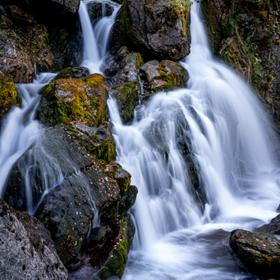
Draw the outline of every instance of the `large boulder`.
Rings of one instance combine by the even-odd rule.
[[[19,104],[20,98],[15,85],[13,81],[0,72],[0,119],[9,111],[12,106],[17,105]]]
[[[230,245],[234,252],[248,270],[258,275],[266,278],[273,277],[279,277],[280,257],[280,241],[275,236],[271,234],[261,233],[254,233],[244,230],[239,230],[239,229],[232,232],[230,238]]]
[[[15,211],[0,199],[0,271],[1,279],[34,279],[59,280],[68,279],[68,274],[64,266],[60,260],[56,252],[52,241],[49,236],[49,234],[42,224],[36,219],[25,213]]]
[[[141,0],[137,1],[131,0],[125,0],[117,19],[117,23],[115,27],[114,36],[119,39],[120,43],[125,44],[127,43],[135,49],[141,52],[147,57],[152,58],[178,60],[182,59],[189,53],[190,47],[190,38],[189,33],[190,23],[190,11],[191,1],[187,0],[169,0],[165,1],[161,0],[155,0],[147,1]]]
[[[68,124],[74,121],[81,122],[94,126],[99,126],[102,122],[106,120],[106,105],[108,93],[104,78],[101,75],[95,74],[82,79],[61,79],[55,80],[42,89],[42,101],[40,106],[38,109],[38,113],[39,119],[45,123],[48,123],[53,125],[60,123]]]

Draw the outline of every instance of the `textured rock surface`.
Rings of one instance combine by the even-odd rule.
[[[16,82],[23,82],[21,83],[31,82],[34,78],[36,69],[41,71],[44,70],[50,70],[54,65],[54,58],[48,43],[47,28],[43,25],[38,23],[33,16],[16,6],[10,5],[1,8],[0,19],[0,71],[12,79]]]
[[[189,36],[190,6],[190,1],[186,0],[167,0],[169,1],[155,0],[146,1],[142,0],[137,1],[131,0],[123,0],[123,6],[119,14],[114,36],[121,39],[119,41],[125,44],[121,38],[125,37],[128,38],[127,42],[136,49],[148,57],[163,59],[179,60],[185,57],[189,52],[189,46],[190,40]]]
[[[279,240],[271,234],[259,233],[253,233],[248,231],[242,230],[236,230],[231,233],[230,241],[230,245],[233,250],[238,257],[245,266],[250,271],[266,278],[269,277],[279,277],[280,257],[280,240]]]
[[[255,231],[259,232],[264,232],[274,234],[280,235],[280,215],[278,215],[278,216],[271,220],[269,224],[264,225],[260,227]]]
[[[202,5],[212,43],[215,53],[219,55],[226,61],[233,66],[258,89],[260,97],[262,98],[272,112],[279,126],[280,124],[279,103],[280,87],[280,49],[279,45],[280,23],[280,8],[279,1],[275,0],[269,1],[253,1],[249,0],[243,1],[238,0],[230,2],[226,0],[203,0]]]
[[[164,90],[168,90],[176,88],[185,86],[187,82],[188,78],[188,74],[186,70],[178,63],[172,61],[166,60],[159,62],[154,60],[144,64],[141,68],[141,76],[144,81],[145,92],[150,93],[159,91]]]
[[[48,233],[41,223],[36,220],[25,213],[15,211],[0,199],[0,278],[3,279],[21,280],[28,279],[48,279],[59,280],[68,279],[68,274],[64,266],[57,255],[53,244]]]

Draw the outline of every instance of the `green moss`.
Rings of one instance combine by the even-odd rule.
[[[1,117],[9,111],[12,106],[19,105],[20,101],[20,98],[15,86],[14,82],[3,74],[0,73],[0,117]]]
[[[137,105],[140,93],[141,93],[141,88],[138,81],[133,81],[135,82],[130,82],[122,85],[118,87],[114,90],[115,95],[117,99],[120,110],[121,115],[124,121],[126,122],[132,119],[135,108]]]
[[[104,79],[101,75],[95,74],[83,79],[61,79],[53,81],[42,90],[42,94],[45,100],[45,106],[41,106],[39,109],[39,116],[43,121],[55,124],[61,123],[68,124],[74,121],[81,122],[89,125],[98,126],[104,121],[106,120],[106,103],[108,94]]]
[[[125,269],[125,267],[127,262],[129,249],[131,244],[131,238],[129,235],[128,222],[126,218],[125,218],[120,221],[119,226],[119,234],[117,238],[118,240],[113,249],[109,257],[100,271],[99,271],[97,279],[105,280],[113,276],[116,276],[121,277]]]

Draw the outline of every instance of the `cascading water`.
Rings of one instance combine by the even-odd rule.
[[[18,90],[20,91],[22,100],[22,108],[14,108],[8,115],[2,127],[0,138],[0,197],[4,195],[6,181],[11,169],[16,162],[36,141],[42,133],[42,128],[38,121],[35,120],[35,113],[40,99],[38,93],[40,89],[52,79],[56,75],[49,73],[46,73],[39,75],[33,84],[22,84],[18,85]]]
[[[110,37],[112,27],[115,21],[116,16],[121,5],[109,0],[104,1],[100,0],[83,0],[80,4],[79,14],[80,18],[84,41],[83,59],[82,66],[87,67],[91,73],[102,73],[100,68],[102,64],[107,51],[108,44]],[[87,5],[90,3],[100,3],[104,8],[106,4],[110,6],[113,10],[111,15],[107,16],[103,14],[102,18],[93,26],[92,26],[89,14],[88,15]]]
[[[22,100],[22,108],[13,108],[2,125],[2,130],[0,136],[0,197],[4,197],[7,180],[14,165],[18,163],[18,168],[24,182],[25,191],[26,207],[29,213],[33,214],[36,209],[46,194],[64,180],[65,173],[69,173],[69,169],[79,177],[81,187],[86,190],[86,180],[79,170],[74,169],[76,165],[58,151],[55,155],[51,155],[51,150],[44,136],[45,132],[43,126],[35,119],[36,109],[40,101],[40,97],[39,93],[42,87],[50,82],[57,75],[54,73],[41,73],[32,84],[22,84],[18,85],[18,89],[21,94]],[[111,30],[120,5],[110,0],[103,1],[97,0],[85,0],[81,2],[79,13],[84,40],[84,45],[82,66],[87,67],[91,73],[101,73],[100,67],[106,54]],[[112,12],[110,16],[103,15],[96,23],[93,28],[91,22],[87,7],[88,3],[98,3],[105,7],[105,5],[110,5]],[[57,160],[60,156],[64,159],[60,162],[68,163],[69,168],[67,167],[62,168]],[[34,186],[38,187],[39,184],[39,197],[34,197]],[[93,198],[90,198],[94,212],[98,213]],[[94,226],[98,223],[98,215],[95,216]],[[40,181],[38,182],[38,176]]]
[[[227,248],[228,231],[238,228],[246,228],[250,229],[269,221],[276,213],[280,198],[279,177],[279,166],[274,132],[269,119],[248,85],[226,66],[213,58],[208,46],[206,34],[199,15],[199,4],[194,1],[191,12],[191,53],[182,64],[188,70],[190,77],[187,88],[164,93],[158,93],[143,107],[131,125],[122,125],[116,102],[111,98],[108,103],[112,122],[114,126],[114,135],[117,145],[118,161],[132,176],[132,183],[138,187],[139,193],[134,209],[134,213],[137,230],[133,250],[123,279],[161,279],[192,279],[225,280],[256,279],[237,269]],[[194,190],[188,172],[188,163],[184,158],[182,151],[183,146],[188,146],[191,151],[206,199],[204,210],[200,207],[196,194],[200,190]]]

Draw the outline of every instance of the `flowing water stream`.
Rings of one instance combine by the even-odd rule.
[[[186,88],[157,94],[140,109],[131,125],[123,125],[121,121],[116,103],[113,99],[109,100],[110,113],[114,128],[114,136],[117,144],[118,162],[132,174],[132,183],[138,187],[139,193],[133,212],[137,229],[133,250],[123,279],[127,280],[144,279],[177,280],[198,279],[218,280],[241,279],[256,279],[237,268],[228,248],[228,232],[237,228],[251,229],[268,221],[275,216],[280,199],[279,176],[279,164],[277,156],[277,142],[269,119],[249,86],[224,64],[214,59],[209,49],[206,35],[200,16],[199,4],[194,1],[191,12],[191,54],[181,63],[189,71],[190,79]],[[195,191],[188,173],[188,162],[185,158],[182,147],[186,147],[190,150],[199,175],[202,188]],[[207,197],[203,208],[198,201],[199,191],[201,197]]]
[[[157,94],[138,109],[131,125],[123,125],[115,102],[111,97],[108,102],[114,135],[117,145],[118,161],[132,174],[132,183],[138,187],[139,193],[133,212],[136,228],[136,234],[128,265],[123,280],[153,280],[185,280],[189,279],[226,280],[256,279],[237,268],[228,248],[228,234],[232,229],[241,228],[251,229],[264,223],[276,215],[276,210],[280,200],[278,151],[276,137],[269,119],[249,86],[228,67],[213,58],[209,49],[206,35],[200,16],[199,3],[193,2],[191,14],[191,54],[181,63],[189,72],[190,78],[186,88]],[[8,115],[2,126],[0,138],[0,196],[4,194],[6,181],[12,167],[27,150],[38,142],[44,132],[42,127],[34,118],[39,99],[38,91],[53,78],[55,74],[40,74],[33,84],[18,86],[22,96],[22,107],[13,109]],[[84,46],[82,66],[88,67],[91,73],[101,73],[100,68],[106,54],[111,29],[120,6],[112,1],[90,0],[82,0],[79,13],[84,39]],[[113,11],[111,15],[105,15],[92,26],[87,6],[91,1],[111,5]],[[186,159],[186,150],[190,152],[198,173],[201,187],[196,189],[191,180],[190,161]],[[34,207],[32,197],[28,197],[30,208]],[[30,184],[26,182],[26,193],[30,192]],[[52,172],[53,168],[45,168],[44,161],[41,167]]]

